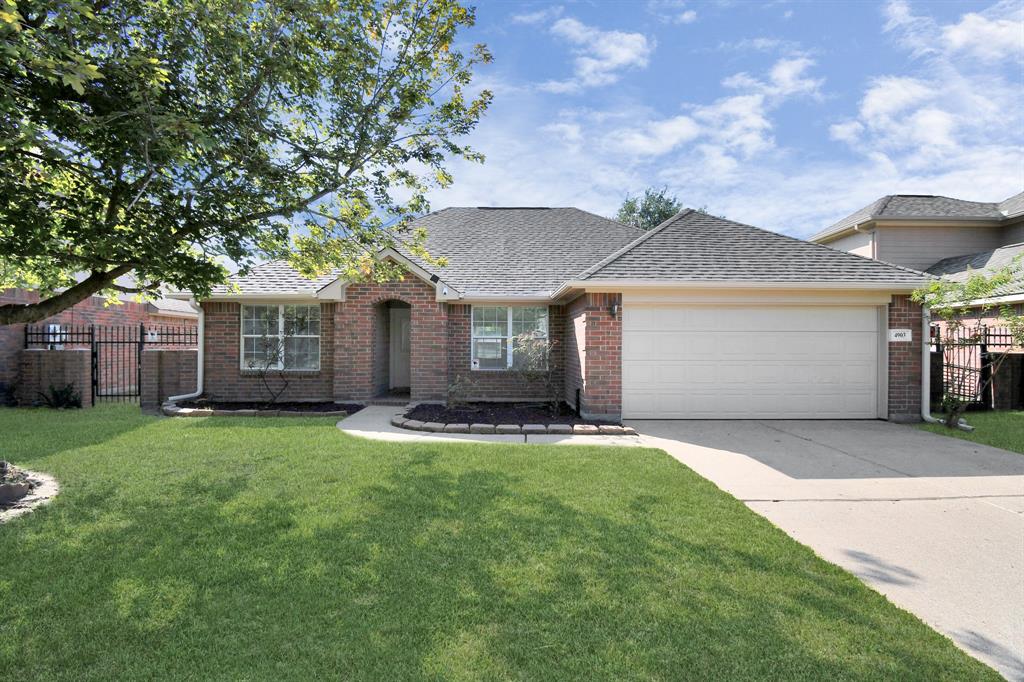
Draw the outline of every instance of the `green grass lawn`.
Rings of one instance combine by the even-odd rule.
[[[17,464],[56,475],[64,489],[52,504],[0,527],[0,679],[452,679],[751,679],[998,679],[994,672],[962,653],[948,640],[787,536],[661,451],[624,448],[459,444],[383,444],[345,436],[330,419],[171,419],[141,416],[136,408],[100,408],[85,412],[0,410],[0,452]]]
[[[948,428],[941,424],[919,424],[920,428],[937,433],[996,447],[1024,454],[1024,411],[992,411],[990,412],[968,412],[963,418],[975,429],[971,432]]]

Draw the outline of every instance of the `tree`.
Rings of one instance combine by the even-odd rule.
[[[952,428],[957,427],[974,394],[985,394],[1000,366],[1013,348],[1024,348],[1024,314],[1018,313],[1012,304],[999,301],[998,297],[1020,286],[1024,280],[1021,260],[1019,256],[1009,265],[995,271],[970,273],[963,282],[937,278],[913,293],[913,300],[930,308],[933,317],[942,320],[945,326],[942,343],[944,365],[952,367],[960,366],[959,357],[964,346],[979,346],[985,342],[987,329],[991,326],[1006,327],[1009,331],[1012,345],[978,360],[987,364],[987,372],[979,365],[976,372],[967,367],[947,374],[942,402],[946,425]]]
[[[205,295],[226,277],[225,257],[245,269],[261,258],[287,258],[307,277],[338,269],[343,275],[384,280],[397,276],[398,268],[373,262],[374,252],[401,242],[426,259],[422,233],[408,227],[412,217],[427,210],[426,191],[453,181],[445,166],[454,157],[482,162],[482,156],[461,141],[474,128],[491,100],[489,91],[469,92],[474,67],[491,59],[482,44],[465,53],[455,45],[458,30],[474,23],[474,13],[454,0],[229,0],[225,2],[144,0],[2,0],[0,22],[0,286],[37,288],[44,299],[37,304],[0,306],[0,324],[38,321],[99,292],[111,296],[124,289],[115,280],[131,272],[138,285],[129,290],[153,295],[163,284]]]
[[[561,395],[556,374],[559,345],[558,340],[528,332],[515,336],[514,341],[514,360],[512,368],[513,374],[518,377],[525,391],[539,391],[547,408],[554,417],[558,415],[561,399]]]
[[[616,218],[619,222],[646,230],[652,229],[666,220],[677,214],[683,207],[676,197],[668,194],[667,187],[663,187],[659,191],[652,188],[646,188],[642,197],[627,196],[618,211]]]

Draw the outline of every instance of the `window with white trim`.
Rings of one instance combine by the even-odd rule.
[[[319,305],[302,305],[283,304],[279,305],[241,305],[241,331],[242,339],[241,368],[248,369],[318,370],[320,365],[320,328],[321,318]]]
[[[517,367],[516,348],[519,342],[517,338],[526,335],[533,339],[548,339],[548,308],[544,306],[473,306],[471,326],[471,365],[473,369],[490,370],[502,370]]]

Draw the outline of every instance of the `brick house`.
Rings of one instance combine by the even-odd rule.
[[[119,305],[107,305],[104,297],[92,296],[55,315],[36,323],[43,326],[59,325],[63,328],[71,327],[137,325],[185,327],[194,327],[197,323],[198,313],[187,301],[165,298],[152,302],[140,303],[126,299]],[[18,384],[20,373],[20,359],[25,343],[25,324],[0,325],[0,404],[7,404],[13,400],[14,387]],[[23,289],[0,289],[0,304],[30,304],[39,301],[37,292]]]
[[[397,396],[415,401],[442,401],[456,387],[465,400],[524,400],[540,398],[541,385],[519,371],[522,338],[533,338],[549,344],[551,379],[564,399],[587,416],[635,418],[878,418],[909,421],[921,418],[922,310],[908,296],[927,279],[920,273],[686,209],[647,233],[574,208],[448,208],[420,218],[417,225],[427,229],[427,251],[449,261],[439,268],[399,249],[378,254],[407,267],[404,280],[383,284],[348,282],[331,274],[308,281],[281,261],[262,264],[201,300],[203,395],[216,400],[260,400],[270,365],[274,381],[288,380],[284,400],[361,402]],[[890,341],[889,329],[902,331]]]

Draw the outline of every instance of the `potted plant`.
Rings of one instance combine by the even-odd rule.
[[[0,460],[0,504],[8,504],[16,501],[28,494],[32,487],[32,484],[25,473],[4,460]]]

